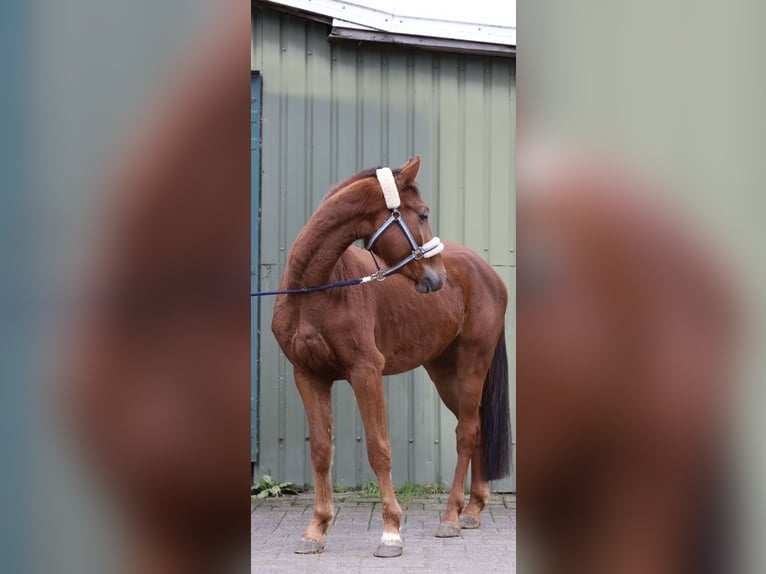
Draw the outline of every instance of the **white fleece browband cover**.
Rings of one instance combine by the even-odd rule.
[[[387,167],[376,169],[376,175],[381,187],[386,203],[388,209],[395,209],[399,207],[401,202],[393,175],[391,169]]]

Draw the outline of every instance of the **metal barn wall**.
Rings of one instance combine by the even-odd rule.
[[[257,222],[259,218],[260,194],[260,158],[261,140],[260,136],[261,88],[261,81],[260,74],[254,73],[251,78],[251,142],[250,146],[251,162],[251,221]],[[258,382],[259,371],[258,367],[259,339],[258,333],[260,321],[259,316],[260,304],[254,297],[251,301],[251,395],[250,399],[251,407],[251,461],[257,460],[259,443],[258,436]],[[260,233],[251,233],[251,290],[255,292],[258,288],[258,274],[260,250]]]
[[[444,239],[466,244],[487,259],[506,282],[510,295],[506,326],[511,378],[512,425],[515,444],[515,192],[514,188],[515,62],[509,59],[392,48],[388,46],[328,42],[328,25],[262,8],[254,8],[252,68],[262,75],[262,124],[260,249],[260,289],[276,289],[292,242],[328,190],[339,181],[363,169],[380,164],[399,166],[410,156],[421,155],[420,189],[431,209],[434,232]],[[451,482],[455,464],[455,418],[443,405],[422,367],[414,372],[385,379],[394,481],[399,485],[408,480],[420,483]],[[260,299],[260,352],[259,441],[256,477],[264,472],[300,484],[312,482],[307,425],[301,401],[292,379],[292,368],[280,351],[270,329],[274,298]],[[348,383],[337,382],[333,391],[335,450],[332,479],[339,485],[361,486],[374,477],[367,461],[362,424]],[[515,490],[515,475],[492,485],[495,491]]]

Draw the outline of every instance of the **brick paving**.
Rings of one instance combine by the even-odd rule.
[[[407,504],[401,501],[403,516],[401,532],[404,543],[404,555],[398,558],[381,559],[372,555],[379,541],[383,525],[379,499],[363,498],[354,493],[334,494],[335,522],[327,540],[325,552],[317,555],[297,555],[294,550],[311,518],[313,507],[313,495],[305,494],[275,499],[256,500],[251,503],[251,570],[253,574],[285,573],[312,574],[381,573],[385,572],[435,574],[458,572],[516,573],[516,496],[507,494],[492,494],[488,508],[482,512],[482,524],[478,530],[461,530],[461,538],[441,539],[433,537],[446,504],[447,495],[436,495],[412,500]]]

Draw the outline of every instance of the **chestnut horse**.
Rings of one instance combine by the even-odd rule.
[[[402,373],[423,364],[432,379],[443,402],[456,415],[458,460],[446,510],[435,536],[457,537],[461,528],[477,528],[489,495],[489,482],[510,472],[510,441],[507,363],[504,332],[507,291],[501,279],[483,259],[465,247],[450,242],[440,255],[440,240],[433,237],[428,219],[429,210],[414,183],[420,166],[420,157],[391,172],[385,180],[373,170],[361,172],[331,190],[301,232],[292,247],[280,286],[282,290],[309,288],[372,273],[375,266],[368,252],[350,245],[359,238],[365,240],[370,251],[389,264],[406,263],[384,281],[372,281],[365,285],[310,293],[278,295],[271,327],[281,348],[294,367],[294,377],[308,417],[315,488],[314,514],[296,553],[322,553],[333,515],[330,467],[333,454],[331,388],[335,380],[346,379],[352,386],[364,425],[369,462],[379,481],[384,529],[376,557],[401,556],[403,544],[399,531],[401,514],[392,483],[383,376]],[[466,507],[464,490],[469,461],[472,469],[471,498]]]

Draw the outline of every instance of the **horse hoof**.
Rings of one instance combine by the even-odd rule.
[[[296,548],[295,553],[300,554],[316,554],[324,552],[325,546],[323,542],[317,540],[302,538],[298,548]]]
[[[479,528],[480,524],[480,520],[469,515],[461,515],[460,520],[460,527],[463,529],[475,529]]]
[[[402,555],[403,549],[402,545],[386,544],[380,544],[376,550],[373,554],[377,557],[384,558],[398,557]]]
[[[439,538],[445,538],[460,537],[460,526],[454,524],[450,522],[441,522],[438,528],[435,536]]]

